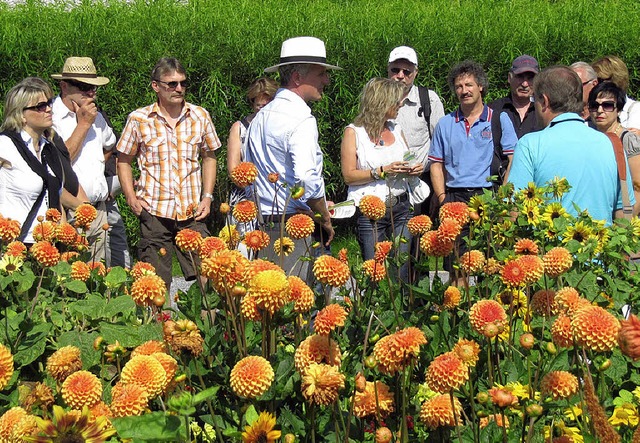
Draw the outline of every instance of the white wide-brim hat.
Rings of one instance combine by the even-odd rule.
[[[276,72],[280,66],[295,64],[314,64],[323,66],[329,69],[342,69],[340,67],[326,63],[326,51],[324,42],[318,38],[312,37],[295,37],[284,41],[281,46],[280,63],[276,65],[264,69],[264,72],[269,73]]]

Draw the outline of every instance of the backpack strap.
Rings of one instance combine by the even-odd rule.
[[[502,112],[501,109],[493,109],[489,108],[493,111],[490,119],[493,144],[493,155],[490,170],[490,176],[498,176],[498,181],[494,184],[498,187],[503,184],[503,180],[508,163],[508,157],[503,154],[501,142],[502,132],[502,128],[500,118]]]
[[[418,86],[418,90],[420,103],[420,107],[418,110],[418,116],[424,116],[425,122],[426,120],[430,141],[432,138],[432,134],[430,118],[431,118],[431,105],[429,96],[429,92],[427,88],[423,86]]]
[[[628,193],[627,182],[626,163],[624,154],[624,150],[622,142],[620,138],[614,134],[606,133],[612,143],[617,165],[618,177],[620,182],[623,207],[623,218],[630,220],[633,216],[633,207],[630,202],[629,191]]]
[[[249,129],[248,128],[250,124],[250,120],[247,118],[250,116],[244,116],[240,121],[242,125],[243,125],[245,129]]]

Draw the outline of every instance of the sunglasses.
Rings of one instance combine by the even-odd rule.
[[[390,68],[390,72],[395,75],[396,75],[402,71],[404,75],[405,76],[409,76],[415,72],[413,70],[398,68],[393,67],[395,68]]]
[[[586,86],[589,83],[593,82],[593,81],[597,79],[594,78],[583,82],[582,83],[582,87]]]
[[[168,82],[160,80],[153,80],[156,82],[165,84],[170,89],[176,89],[179,85],[183,88],[187,88],[189,84],[187,80],[179,81],[172,81]]]
[[[22,109],[24,110],[34,110],[40,113],[46,112],[47,108],[48,108],[52,106],[53,102],[53,98],[50,99],[44,102],[40,102],[33,106],[29,106]]]
[[[588,103],[588,110],[591,112],[596,112],[598,111],[601,106],[603,110],[605,112],[613,112],[616,108],[616,103],[613,101],[605,101],[601,102],[593,101]]]
[[[98,89],[98,86],[85,83],[72,80],[65,80],[66,83],[78,89],[82,92],[86,92],[95,91]]]

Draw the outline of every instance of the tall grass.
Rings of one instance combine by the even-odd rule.
[[[339,168],[339,148],[342,131],[355,115],[358,93],[369,77],[386,75],[386,58],[393,47],[403,44],[413,46],[419,54],[420,70],[418,81],[439,91],[449,111],[456,107],[446,84],[447,72],[453,63],[470,57],[482,63],[488,71],[491,83],[488,99],[505,94],[507,70],[513,58],[525,52],[537,57],[542,66],[579,60],[589,61],[606,54],[617,54],[627,62],[632,73],[631,96],[640,91],[640,2],[621,0],[433,0],[429,1],[315,0],[311,2],[298,0],[193,0],[181,3],[167,0],[120,2],[80,1],[74,8],[62,2],[47,5],[35,0],[28,0],[25,4],[14,7],[0,4],[0,61],[1,95],[22,78],[29,75],[48,76],[61,70],[64,59],[71,54],[93,56],[100,74],[110,77],[111,83],[99,91],[99,103],[108,113],[117,130],[121,130],[129,112],[152,101],[154,97],[149,86],[149,71],[159,57],[169,55],[178,57],[187,68],[192,85],[188,100],[206,107],[212,114],[221,139],[226,139],[230,125],[249,110],[244,98],[245,87],[267,67],[276,63],[282,40],[296,35],[314,35],[326,41],[329,61],[345,69],[332,74],[332,83],[322,101],[314,105],[325,153],[328,193],[335,201],[346,195]],[[224,198],[227,188],[221,156],[220,177],[217,187],[217,200]]]

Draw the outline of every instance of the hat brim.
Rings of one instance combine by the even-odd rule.
[[[310,64],[322,66],[326,67],[327,69],[342,70],[343,68],[337,66],[324,63],[320,63],[312,61],[294,61],[288,62],[278,64],[264,69],[264,73],[273,73],[277,71],[279,67],[287,65],[296,64]]]
[[[64,74],[52,74],[51,77],[56,80],[71,80],[92,85],[97,86],[102,86],[107,84],[111,81],[105,77],[90,77],[76,76]]]
[[[517,75],[521,74],[525,72],[530,72],[534,74],[538,74],[540,72],[534,68],[528,67],[524,67],[522,68],[512,69],[511,72],[516,75]]]

